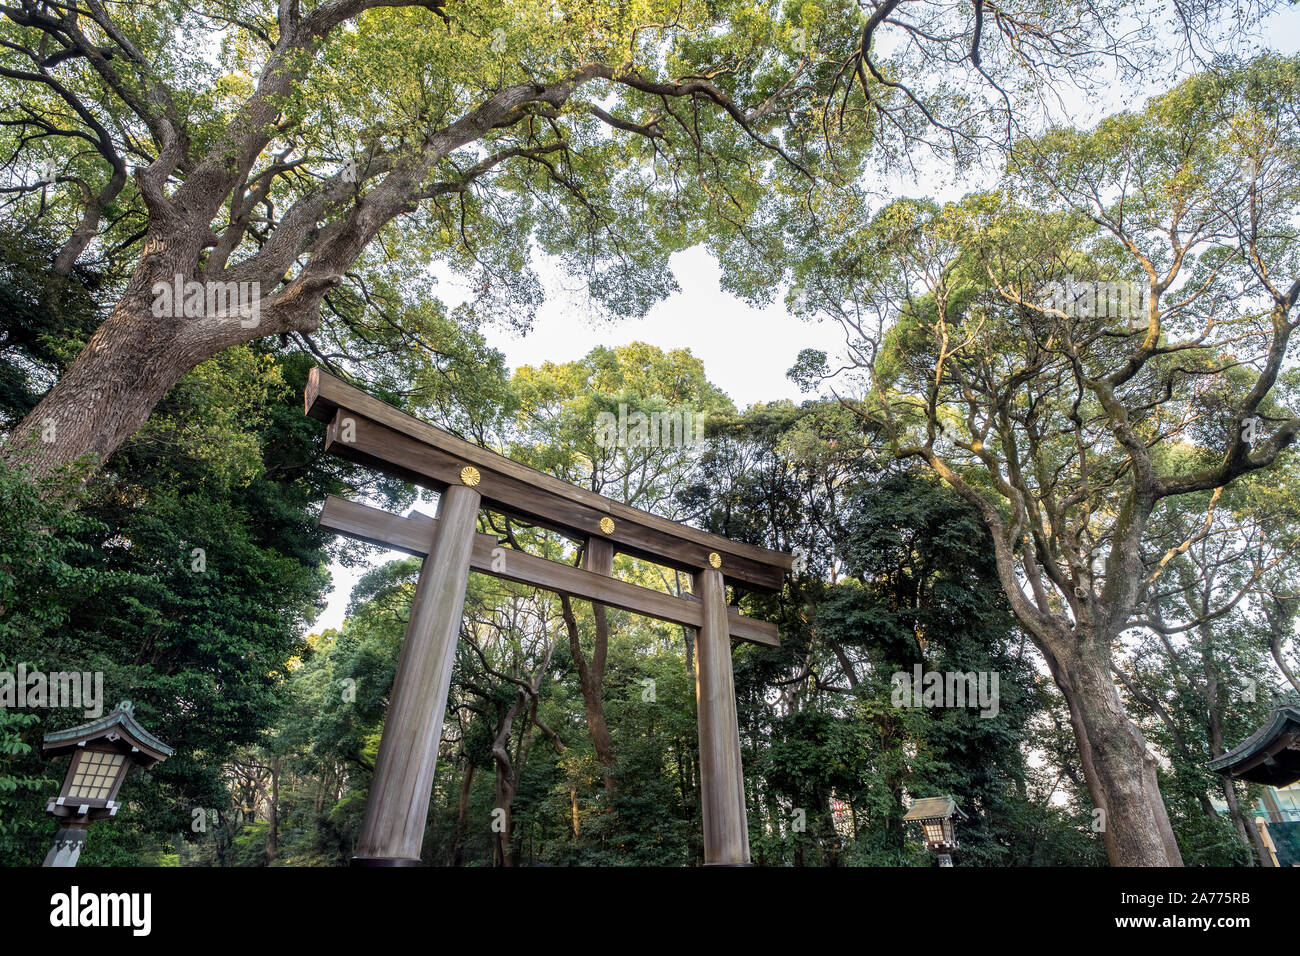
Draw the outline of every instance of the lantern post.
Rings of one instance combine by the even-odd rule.
[[[75,867],[84,845],[91,821],[114,817],[121,806],[116,797],[131,766],[152,767],[172,754],[173,749],[146,731],[136,720],[132,703],[125,700],[105,717],[44,736],[43,754],[53,757],[71,754],[72,759],[59,795],[48,802],[46,810],[58,819],[60,826],[43,863],[43,867]]]
[[[952,795],[916,799],[903,818],[903,822],[919,822],[922,827],[924,843],[928,851],[935,854],[939,867],[953,867],[952,853],[960,848],[955,833],[955,819],[968,820],[967,816],[958,806]]]

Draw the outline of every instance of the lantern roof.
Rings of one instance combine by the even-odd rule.
[[[908,811],[903,817],[903,821],[916,821],[938,819],[947,819],[953,817],[964,820],[968,819],[967,815],[960,809],[952,795],[939,796],[915,799]]]
[[[1232,750],[1209,762],[1210,769],[1252,782],[1278,787],[1284,787],[1300,779],[1300,706],[1288,705],[1274,709],[1265,723],[1248,738]]]
[[[133,704],[129,701],[122,701],[113,711],[101,718],[69,728],[44,735],[43,752],[52,756],[64,754],[94,741],[103,740],[122,743],[131,749],[133,762],[147,768],[174,754],[175,750],[144,729],[135,718]]]

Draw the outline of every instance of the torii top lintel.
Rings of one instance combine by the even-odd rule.
[[[582,539],[607,538],[617,551],[691,573],[707,567],[716,567],[730,583],[757,590],[779,590],[792,562],[792,555],[732,541],[612,500],[472,444],[400,410],[318,368],[311,369],[304,397],[306,414],[328,424],[327,448],[333,453],[386,474],[439,490],[453,484],[473,483],[487,506],[506,514]]]

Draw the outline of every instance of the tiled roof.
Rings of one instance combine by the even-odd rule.
[[[166,757],[175,753],[172,748],[145,730],[135,719],[132,704],[128,701],[123,701],[111,712],[102,718],[46,735],[43,740],[47,750],[53,745],[94,738],[119,727],[138,742]]]
[[[966,815],[957,805],[954,798],[950,795],[931,797],[915,799],[903,819],[909,821],[942,818],[954,816],[960,819],[967,819]]]
[[[1222,772],[1229,772],[1244,779],[1281,786],[1300,778],[1300,755],[1294,742],[1289,748],[1284,748],[1262,760],[1263,755],[1285,743],[1282,739],[1287,733],[1300,734],[1300,707],[1289,705],[1274,709],[1268,719],[1256,732],[1232,750],[1209,762],[1210,769]]]

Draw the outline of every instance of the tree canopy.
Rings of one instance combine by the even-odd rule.
[[[420,563],[338,541],[317,525],[319,501],[332,492],[429,510],[414,488],[327,456],[298,399],[315,364],[466,439],[616,501],[796,558],[777,594],[729,593],[746,614],[779,624],[782,647],[738,646],[732,661],[754,859],[768,865],[924,865],[902,815],[915,798],[953,794],[968,815],[960,861],[982,865],[1254,863],[1269,856],[1251,812],[1259,792],[1206,769],[1300,687],[1295,579],[1300,526],[1293,445],[1300,429],[1295,330],[1300,323],[1300,60],[1291,52],[1242,52],[1275,4],[1083,2],[1007,7],[984,0],[798,3],[413,0],[209,0],[147,4],[17,0],[0,11],[0,668],[92,671],[178,751],[157,770],[130,778],[119,824],[87,850],[88,863],[345,864],[359,833]],[[426,863],[690,865],[703,861],[694,632],[573,598],[474,575],[465,604],[424,847]],[[686,249],[716,256],[727,292],[790,310],[790,377],[814,396],[738,407],[691,350],[624,341],[617,328],[676,291],[670,257]],[[0,709],[0,860],[29,862],[44,848],[51,769],[36,756],[40,734],[75,718]],[[493,331],[525,333],[557,286],[612,333],[592,351],[508,364]],[[478,519],[505,547],[580,566],[592,559],[584,542],[488,509]],[[931,671],[997,688],[978,706],[907,702],[899,681]],[[696,599],[691,575],[619,554],[615,577]],[[334,567],[364,565],[341,625],[316,631]],[[795,319],[835,322],[846,335],[841,356],[806,348]],[[1082,123],[1079,105],[1141,83],[1155,94]],[[905,197],[885,184],[934,166],[969,186],[947,200],[933,175]]]

